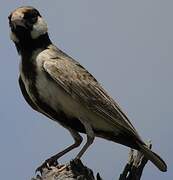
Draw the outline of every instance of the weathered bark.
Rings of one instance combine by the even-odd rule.
[[[98,173],[96,177],[94,177],[94,174],[92,170],[83,165],[81,161],[79,160],[74,160],[69,163],[65,165],[62,165],[52,166],[48,169],[43,169],[43,171],[41,175],[37,175],[37,177],[31,179],[34,180],[103,180]],[[119,180],[140,180],[142,175],[143,170],[148,160],[138,151],[131,149],[129,154],[129,158],[127,163],[123,171],[120,175]],[[151,148],[151,144],[150,142],[148,146]]]
[[[124,168],[123,172],[121,173],[123,174],[120,174],[119,180],[140,180],[142,175],[143,170],[145,166],[148,161],[149,160],[145,158],[143,154],[138,151],[131,149],[129,153],[129,157],[128,162]],[[151,142],[150,143],[149,141],[148,146],[151,150],[152,144],[151,146]]]
[[[49,170],[45,168],[42,173],[41,176],[39,175],[38,174],[36,178],[32,178],[32,180],[102,180],[99,175],[98,173],[96,179],[93,174],[93,171],[85,166],[84,166],[80,160],[72,160],[74,161],[70,161],[70,163],[66,165],[59,165],[50,167],[50,169]]]

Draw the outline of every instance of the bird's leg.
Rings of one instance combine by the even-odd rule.
[[[72,136],[75,142],[73,143],[75,144],[73,144],[62,151],[46,160],[45,161],[43,164],[36,169],[36,172],[40,172],[42,175],[42,171],[45,167],[46,168],[50,169],[48,168],[52,165],[57,165],[57,160],[64,155],[75,148],[76,148],[81,144],[83,139],[81,135],[80,137],[80,134],[74,130],[69,128],[68,129]]]
[[[84,126],[86,131],[87,137],[87,141],[80,151],[77,155],[75,159],[80,159],[85,152],[92,143],[93,143],[95,136],[94,132],[91,126],[87,121],[82,119],[83,120],[80,119],[81,122]]]

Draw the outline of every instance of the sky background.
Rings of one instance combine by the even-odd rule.
[[[9,37],[8,16],[11,11],[20,6],[27,5],[37,7],[48,23],[50,37],[56,45],[78,61],[91,72],[128,115],[133,124],[137,129],[144,140],[152,139],[153,145],[153,150],[159,153],[168,165],[168,172],[164,173],[157,170],[154,165],[149,162],[144,170],[143,176],[143,180],[155,179],[160,180],[167,180],[173,178],[173,145],[172,141],[173,135],[173,38],[173,1],[169,0],[147,0],[143,1],[135,0],[124,1],[110,0],[88,0],[84,1],[78,0],[73,1],[65,0],[50,1],[2,0],[0,8],[1,13],[0,18],[1,40],[0,47],[1,56],[0,77],[0,100],[0,115],[1,119],[0,132],[0,162],[1,179],[29,180],[34,174],[35,169],[47,158],[54,154],[73,142],[71,137],[67,131],[59,125],[40,114],[32,110],[26,103],[19,89],[18,80],[18,73],[19,57],[13,44]],[[102,139],[96,138],[95,142],[89,149],[82,159],[84,164],[93,169],[96,174],[99,171],[104,180],[111,180],[118,179],[120,173],[126,163],[129,149],[123,146]],[[63,163],[67,162],[75,156],[79,150],[79,148],[70,153],[59,161]]]

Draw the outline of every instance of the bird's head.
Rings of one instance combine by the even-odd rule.
[[[14,42],[15,43],[28,43],[32,40],[36,40],[37,39],[41,36],[45,34],[47,34],[48,29],[46,23],[40,14],[38,10],[32,7],[28,6],[24,7],[20,7],[14,10],[9,16],[9,24],[11,31],[11,38]]]

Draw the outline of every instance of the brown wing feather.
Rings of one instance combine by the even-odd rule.
[[[53,58],[48,60],[44,62],[43,67],[44,69],[54,81],[66,91],[73,98],[84,104],[88,109],[90,109],[96,113],[100,116],[101,116],[109,123],[122,130],[133,134],[139,137],[135,129],[126,116],[114,100],[108,96],[108,95],[105,91],[96,80],[93,76],[74,60],[64,56],[58,56],[60,57]]]

